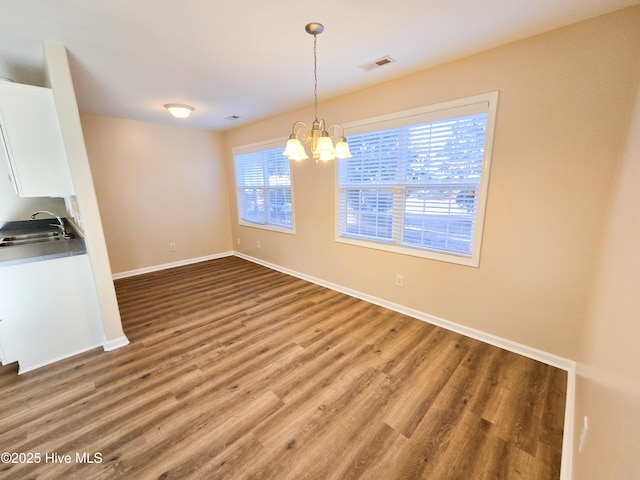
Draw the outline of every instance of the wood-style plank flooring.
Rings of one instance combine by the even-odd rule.
[[[95,350],[20,376],[15,365],[0,367],[0,451],[29,454],[33,463],[0,463],[0,479],[292,479],[465,479],[559,479],[566,384],[566,372],[383,308],[234,257],[229,257],[115,281],[125,331],[132,344],[111,352]]]

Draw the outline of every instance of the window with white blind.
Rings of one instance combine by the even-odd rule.
[[[279,143],[277,148],[267,148],[273,144],[264,145],[234,149],[239,224],[293,232],[293,217],[290,163],[288,159],[282,155],[282,147]]]
[[[497,100],[497,92],[485,94],[370,120],[347,128],[349,146],[353,157],[338,161],[338,198],[337,241],[478,267]]]

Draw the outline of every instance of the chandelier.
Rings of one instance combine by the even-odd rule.
[[[326,128],[324,119],[318,121],[317,94],[317,51],[316,47],[317,35],[323,32],[324,28],[322,24],[313,22],[305,26],[305,31],[313,36],[314,76],[314,119],[311,130],[302,120],[294,123],[283,154],[291,160],[301,161],[309,158],[303,145],[310,143],[312,155],[316,162],[352,157],[341,125],[333,124]],[[339,130],[341,136],[332,138],[328,132],[334,130]],[[334,148],[334,138],[339,138],[337,142]]]

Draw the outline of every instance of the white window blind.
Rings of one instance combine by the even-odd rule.
[[[339,161],[338,173],[338,240],[418,255],[442,259],[452,255],[457,263],[478,265],[479,241],[487,182],[489,156],[493,119],[489,119],[493,105],[485,99],[478,104],[480,113],[468,114],[469,106],[447,108],[437,111],[437,119],[350,135],[348,139],[353,157]],[[435,113],[430,108],[429,115],[433,118]],[[385,123],[375,122],[377,128]],[[393,124],[403,123],[393,119]]]
[[[235,154],[235,162],[239,219],[240,223],[274,227],[279,229],[292,230],[293,224],[291,181],[289,160],[282,156],[282,148],[277,148]]]

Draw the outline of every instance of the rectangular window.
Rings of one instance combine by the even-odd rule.
[[[497,92],[378,118],[347,129],[349,146],[353,157],[338,161],[338,241],[468,265],[478,266],[497,97]]]
[[[235,166],[239,222],[241,224],[293,232],[292,190],[291,186],[290,163],[288,159],[282,155],[282,146],[278,144],[278,148],[268,148],[264,146],[256,148],[242,148],[234,149]]]

